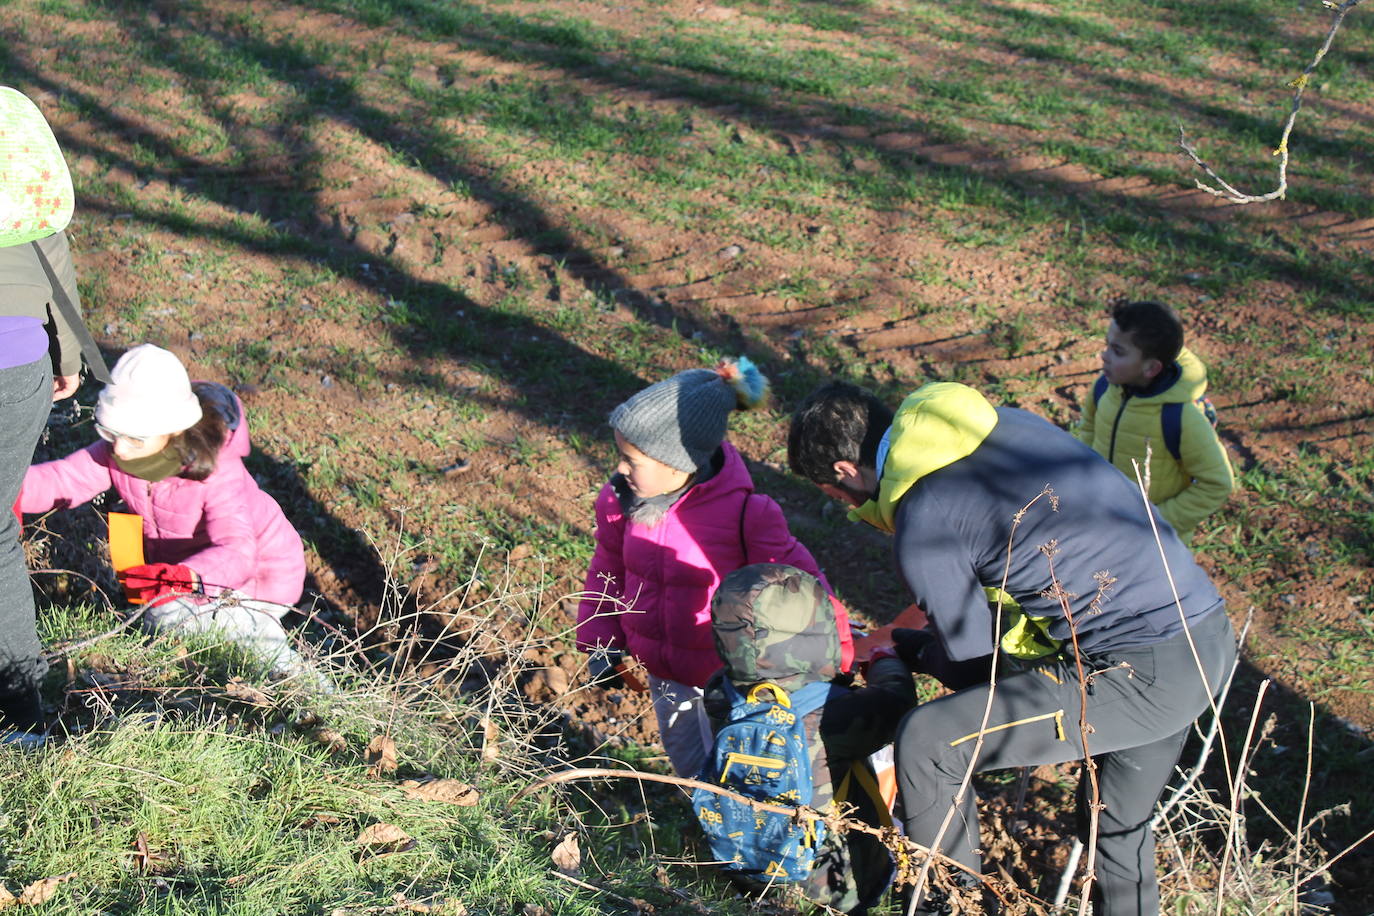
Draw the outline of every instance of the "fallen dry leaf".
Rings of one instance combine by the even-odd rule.
[[[392,824],[380,822],[364,828],[354,842],[358,845],[368,847],[371,852],[378,855],[405,851],[415,846],[415,841],[402,829]]]
[[[36,906],[45,903],[53,897],[59,885],[76,877],[76,872],[71,872],[64,875],[41,879],[32,883],[23,889],[18,898],[18,905],[23,906]]]
[[[481,759],[486,762],[493,762],[499,759],[499,751],[500,729],[490,717],[483,717],[482,721],[483,733],[483,745],[481,751]]]
[[[379,735],[370,740],[365,753],[365,759],[369,765],[369,772],[374,776],[380,776],[395,772],[397,765],[396,747],[394,740],[390,736]]]
[[[410,900],[400,893],[393,895],[394,904],[383,906],[354,906],[337,908],[331,911],[330,916],[393,916],[393,914],[423,913],[435,916],[467,916],[468,910],[460,900],[442,900],[435,902],[427,902]]]
[[[262,706],[273,706],[270,696],[258,688],[246,682],[241,678],[236,676],[230,679],[225,686],[225,694],[229,697],[251,705]]]
[[[571,876],[576,874],[580,869],[580,851],[578,842],[575,834],[569,833],[563,839],[552,851],[551,858],[559,871]]]
[[[6,909],[15,906],[18,902],[18,898],[13,895],[8,889],[0,884],[0,909]]]
[[[387,910],[397,912],[433,914],[437,916],[466,916],[467,912],[466,906],[459,901],[438,899],[434,901],[422,901],[409,899],[402,893],[398,892],[393,895],[394,907],[388,907]]]
[[[330,753],[339,753],[346,749],[347,743],[343,736],[336,730],[327,728],[318,728],[311,734],[315,741],[328,747]]]
[[[145,833],[140,831],[137,836],[135,844],[135,860],[140,874],[147,874],[151,869],[152,859],[152,855],[149,849]]]
[[[400,787],[409,797],[423,800],[444,802],[460,806],[472,806],[478,803],[480,796],[475,787],[453,779],[441,778],[424,782],[408,779],[401,782]]]
[[[365,845],[385,845],[409,841],[411,837],[403,830],[395,825],[384,822],[378,822],[363,829],[360,833],[355,842]]]

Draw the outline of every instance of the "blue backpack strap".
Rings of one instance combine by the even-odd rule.
[[[1163,439],[1166,447],[1175,461],[1181,461],[1181,441],[1182,409],[1184,405],[1179,401],[1162,404],[1160,417]]]
[[[791,711],[800,717],[807,715],[819,708],[827,701],[833,685],[827,681],[818,681],[807,685],[791,694]]]
[[[1092,398],[1095,405],[1099,403],[1101,398],[1107,390],[1109,383],[1105,374],[1099,376],[1094,385],[1092,391]]]

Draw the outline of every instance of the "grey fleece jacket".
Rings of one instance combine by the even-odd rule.
[[[999,586],[1010,555],[1007,590],[1031,616],[1049,618],[1050,635],[1068,644],[1071,629],[1052,588],[1051,564],[1073,615],[1081,652],[1087,656],[1160,642],[1183,630],[1165,567],[1172,573],[1184,615],[1191,623],[1222,607],[1220,595],[1193,555],[1123,474],[1086,445],[1042,418],[1016,408],[997,408],[997,424],[972,453],[919,479],[902,498],[896,511],[894,545],[898,567],[917,602],[931,619],[951,660],[963,661],[991,654],[997,644],[984,586]],[[1152,514],[1162,540],[1163,557],[1150,528]],[[1033,504],[1012,532],[1015,515],[1033,499]],[[1054,494],[1034,500],[1047,486]]]

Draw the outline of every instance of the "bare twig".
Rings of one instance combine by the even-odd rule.
[[[790,806],[757,800],[717,785],[690,778],[630,770],[591,768],[577,768],[551,774],[519,790],[511,799],[512,804],[529,795],[551,785],[592,778],[619,778],[660,783],[694,789],[701,789],[745,803],[757,811],[783,814],[793,818],[823,821],[830,828],[866,833],[875,837],[890,847],[894,842],[900,843],[903,854],[917,853],[928,860],[937,856],[942,863],[971,875],[981,882],[986,880],[979,872],[899,835],[894,828],[878,828],[859,820],[821,812],[808,806]]]
[[[942,841],[968,792],[977,768],[978,757],[985,742],[985,736],[996,692],[997,680],[996,665],[994,661],[989,679],[989,690],[976,738],[965,773],[929,849],[932,854],[925,857],[915,880],[906,912],[908,916],[913,916],[929,877],[934,855],[938,853]],[[1001,634],[1005,591],[1009,579],[1013,544],[1016,532],[1027,511],[1043,497],[1050,501],[1052,508],[1057,509],[1057,499],[1051,487],[1047,486],[1014,515],[1007,541],[1003,574],[998,596],[994,633]],[[994,655],[999,647],[994,646]]]
[[[1158,826],[1196,783],[1203,772],[1211,750],[1220,731],[1220,719],[1214,715],[1210,724],[1197,760],[1185,779],[1171,794],[1168,800],[1159,807],[1151,822],[1152,829]],[[1222,688],[1217,701],[1217,709],[1224,708],[1227,699],[1241,660],[1238,655]],[[1246,620],[1238,637],[1238,641],[1242,646],[1252,624],[1254,611],[1252,607],[1248,613]]]
[[[630,899],[616,894],[606,889],[553,869],[549,869],[548,874],[561,880],[566,881],[584,889],[600,893],[612,900],[622,905],[637,911],[642,908]]]
[[[1054,566],[1054,553],[1057,548],[1052,543],[1041,550],[1047,558],[1055,595],[1058,599],[1068,625],[1073,648],[1080,700],[1079,726],[1084,772],[1089,780],[1089,825],[1087,845],[1088,856],[1084,868],[1085,875],[1080,895],[1079,916],[1086,914],[1091,900],[1091,887],[1095,879],[1096,851],[1101,809],[1100,788],[1097,775],[1097,766],[1090,753],[1088,736],[1092,729],[1088,719],[1088,707],[1087,686],[1089,675],[1084,669],[1073,612],[1067,594],[1058,581]]]
[[[1324,41],[1312,60],[1300,75],[1287,84],[1294,90],[1289,113],[1283,127],[1279,144],[1272,154],[1278,158],[1277,187],[1266,194],[1252,195],[1239,190],[1225,180],[1204,161],[1187,139],[1183,126],[1179,126],[1179,145],[1183,151],[1217,186],[1206,184],[1201,179],[1194,180],[1198,189],[1238,204],[1261,202],[1284,198],[1288,187],[1287,172],[1289,161],[1289,138],[1302,105],[1303,96],[1310,82],[1310,77],[1327,53],[1347,14],[1363,0],[1323,0],[1323,5],[1332,12],[1332,21]]]
[[[1083,845],[1080,839],[1075,838],[1070,854],[1059,883],[1053,903],[1053,907],[1056,911],[1063,906],[1067,898],[1072,882],[1083,852]]]
[[[1194,640],[1165,551],[1154,513],[1148,498],[1148,483],[1143,479],[1140,462],[1133,458],[1132,463],[1140,493],[1171,592],[1195,665],[1205,687],[1209,705],[1215,722],[1220,722],[1220,710],[1217,700],[1217,691],[1209,681]],[[1229,783],[1230,764],[1229,755],[1224,740],[1220,745]],[[1146,466],[1150,463],[1151,451],[1147,443]],[[1236,789],[1233,782],[1229,787],[1234,796]]]
[[[1239,807],[1246,778],[1248,758],[1253,746],[1253,738],[1264,696],[1271,681],[1267,678],[1261,683],[1252,712],[1251,719],[1240,754],[1232,787],[1227,836],[1218,872],[1216,912],[1219,916],[1223,911],[1226,899],[1226,877],[1237,835],[1237,829],[1240,819]]]
[[[70,575],[75,576],[87,582],[95,592],[99,594],[105,603],[107,610],[114,610],[114,604],[100,584],[91,577],[75,570],[60,568],[31,569],[30,574],[61,575]]]

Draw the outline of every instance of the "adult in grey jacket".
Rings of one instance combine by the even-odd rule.
[[[80,383],[83,328],[73,327],[57,304],[55,291],[34,247],[40,248],[71,303],[79,308],[75,271],[65,231],[39,241],[0,248],[0,734],[41,728],[43,717],[37,687],[41,670],[33,598],[21,543],[19,518],[11,511],[53,402],[72,396]]]
[[[1150,820],[1194,718],[1205,710],[1236,656],[1235,639],[1218,591],[1181,541],[1124,475],[1074,437],[1025,410],[996,408],[971,387],[931,382],[910,395],[895,414],[865,390],[837,383],[818,390],[795,413],[788,440],[792,469],[853,506],[851,517],[892,533],[897,571],[931,622],[929,630],[898,632],[898,651],[913,669],[946,677],[959,668],[955,692],[924,704],[907,716],[897,732],[897,772],[908,838],[935,847],[975,872],[980,868],[978,815],[971,791],[948,814],[966,772],[1094,759],[1097,783],[1084,778],[1079,785],[1080,836],[1097,842],[1092,902],[1097,916],[1158,916],[1160,904]],[[1005,588],[1039,638],[1028,641],[1016,627],[1005,633],[988,602],[987,588]],[[938,889],[916,904],[916,914],[948,913],[953,905]],[[986,679],[995,663],[1001,672],[994,689]],[[981,668],[983,680],[966,676]]]

